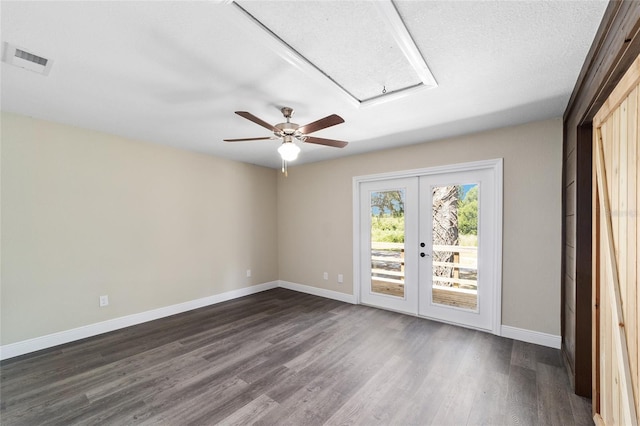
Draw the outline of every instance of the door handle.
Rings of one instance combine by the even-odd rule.
[[[423,252],[421,252],[420,255],[421,257],[425,257],[427,255]]]
[[[420,245],[420,247],[425,247],[425,243],[423,242],[421,242]]]

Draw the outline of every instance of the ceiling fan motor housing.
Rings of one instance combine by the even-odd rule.
[[[285,123],[279,123],[274,126],[275,127],[280,130],[278,131],[280,132],[274,132],[274,135],[281,137],[285,135],[295,135],[299,126],[298,124],[294,123],[287,122]]]

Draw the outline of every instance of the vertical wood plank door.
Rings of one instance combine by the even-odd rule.
[[[638,222],[640,178],[639,170],[640,72],[640,57],[639,55],[596,116],[593,123],[594,132],[593,233],[594,342],[593,349],[594,368],[593,393],[594,420],[599,424],[611,425],[615,424],[636,425],[640,422],[640,379],[639,320],[640,292],[638,288],[638,276],[640,229]]]

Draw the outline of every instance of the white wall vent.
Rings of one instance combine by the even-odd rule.
[[[23,48],[4,42],[4,48],[3,61],[9,64],[19,67],[44,75],[48,75],[50,71],[53,61],[30,52]]]

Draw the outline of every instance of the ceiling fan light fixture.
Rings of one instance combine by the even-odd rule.
[[[297,158],[300,151],[300,148],[294,143],[285,136],[285,140],[278,149],[278,152],[283,160],[288,162],[293,161]]]
[[[246,111],[235,111],[236,114],[265,128],[273,132],[274,136],[268,137],[247,138],[239,139],[223,139],[226,142],[254,141],[258,140],[277,139],[281,138],[283,141],[278,150],[282,160],[282,170],[286,177],[287,174],[287,163],[296,160],[301,150],[299,146],[295,143],[296,139],[304,143],[309,143],[341,148],[346,146],[349,142],[309,136],[307,134],[340,124],[345,122],[339,115],[333,114],[303,126],[289,122],[294,110],[288,107],[282,107],[281,111],[286,119],[286,123],[280,123],[272,125]]]

